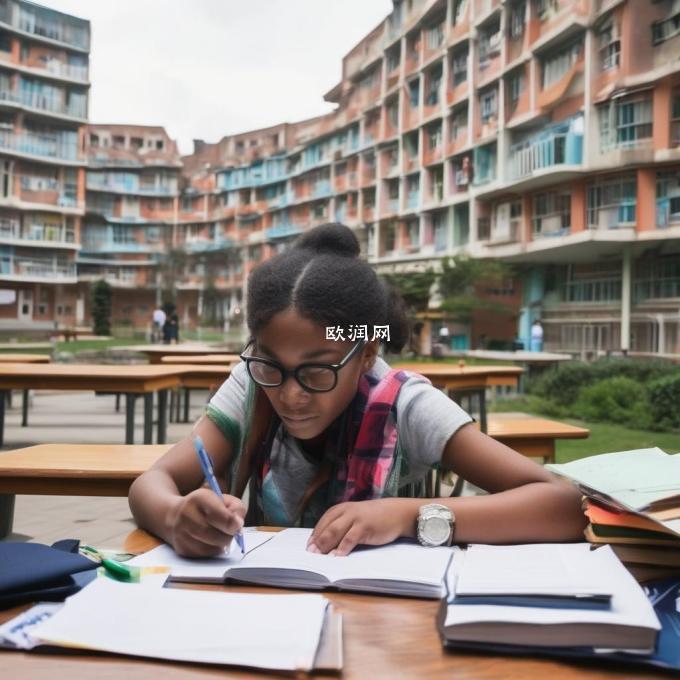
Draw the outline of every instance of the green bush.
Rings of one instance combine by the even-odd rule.
[[[587,386],[581,390],[572,410],[575,415],[584,420],[596,422],[611,422],[638,429],[649,429],[653,422],[648,395],[645,387],[638,382],[628,377],[612,377]]]
[[[648,387],[652,418],[655,429],[680,429],[680,371],[670,375],[651,382]]]
[[[537,378],[531,381],[527,387],[528,392],[553,401],[567,407],[575,402],[582,388],[614,377],[624,377],[643,385],[673,373],[680,374],[680,367],[674,366],[661,360],[639,360],[628,358],[604,358],[589,364],[582,362],[566,362],[546,371]]]

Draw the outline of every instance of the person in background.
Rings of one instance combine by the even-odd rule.
[[[153,311],[152,322],[151,343],[158,343],[161,341],[163,334],[163,329],[166,319],[166,312],[159,306]]]
[[[174,304],[170,304],[166,306],[166,319],[163,328],[163,340],[164,344],[177,344],[179,337],[179,318]]]
[[[543,349],[543,337],[544,331],[540,319],[536,319],[531,327],[531,351],[536,352],[541,352]]]

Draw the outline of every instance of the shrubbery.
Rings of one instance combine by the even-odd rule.
[[[680,429],[680,368],[660,360],[639,361],[632,359],[603,359],[589,364],[582,362],[567,362],[546,371],[528,384],[529,398],[539,412],[552,417],[576,417],[586,420],[616,423],[639,429]]]

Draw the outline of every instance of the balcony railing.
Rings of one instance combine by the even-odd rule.
[[[65,22],[59,22],[41,15],[42,8],[27,8],[23,6],[20,8],[15,6],[11,22],[9,16],[1,20],[6,23],[10,23],[22,31],[84,49],[89,49],[89,31],[82,27],[71,25]]]
[[[6,260],[0,261],[0,274],[15,276],[23,276],[44,279],[75,279],[76,275],[76,268],[75,264],[62,264],[58,262],[38,259],[22,258],[17,258],[11,257]]]
[[[77,160],[77,142],[68,142],[53,136],[25,132],[17,133],[7,130],[0,130],[0,148],[30,155],[66,160]]]
[[[589,228],[594,229],[614,229],[627,226],[631,227],[635,224],[636,201],[634,200],[622,201],[619,205],[614,205],[591,208],[588,211],[588,216]]]
[[[138,183],[105,181],[88,176],[86,183],[87,189],[108,191],[120,193],[129,193],[143,195],[163,195],[165,196],[175,194],[178,190],[176,186],[161,185],[141,187]]]
[[[61,115],[83,119],[87,117],[86,106],[84,100],[72,103],[68,106],[61,98],[38,92],[30,92],[26,91],[18,92],[14,92],[5,90],[0,92],[0,99],[17,103],[30,108],[38,109]]]
[[[325,180],[316,183],[313,187],[312,192],[312,196],[315,198],[319,198],[331,196],[332,192],[330,180]]]
[[[270,239],[283,238],[299,234],[300,230],[297,225],[290,223],[281,223],[283,224],[276,225],[265,231],[265,235],[266,239]]]
[[[418,191],[408,193],[407,198],[407,207],[411,209],[416,209],[419,204],[419,195],[420,195]]]
[[[633,284],[633,301],[638,302],[650,299],[680,298],[680,277],[663,278],[635,281]]]
[[[510,149],[509,170],[510,177],[515,180],[530,176],[535,172],[558,165],[579,165],[582,160],[582,135],[569,132],[547,132],[512,145]]]
[[[615,302],[621,300],[621,279],[620,278],[600,278],[577,280],[569,282],[564,286],[564,298],[566,302],[601,303]]]

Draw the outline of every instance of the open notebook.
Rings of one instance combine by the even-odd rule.
[[[270,595],[144,587],[139,584],[122,583],[100,577],[61,605],[38,605],[0,627],[0,646],[15,649],[38,649],[48,647],[100,651],[118,654],[188,662],[230,665],[280,671],[339,670],[342,666],[341,621],[323,596],[311,594]]]
[[[509,588],[526,592],[525,584],[531,589],[537,570],[528,567],[524,575],[503,576],[503,566],[509,562],[503,553],[523,546],[487,546],[485,559],[496,567],[494,576],[490,568],[484,574],[476,573],[477,563],[468,564],[464,551],[456,553],[447,576],[448,596],[443,600],[438,623],[444,645],[492,649],[516,646],[524,648],[600,648],[634,650],[648,654],[654,647],[660,624],[652,606],[641,588],[616,557],[607,545],[590,553],[589,568],[577,589],[600,591],[604,579],[611,594],[610,606],[606,609],[548,606],[521,606],[502,604],[461,604],[456,601],[457,582],[463,578],[468,568],[472,569],[471,580],[497,588],[505,583]],[[555,553],[560,552],[561,545],[544,544],[539,547],[544,556],[536,553],[534,559],[544,564],[555,563]]]
[[[413,541],[398,541],[389,545],[377,547],[359,547],[347,556],[339,557],[311,553],[306,550],[307,541],[311,534],[312,529],[286,529],[273,535],[261,536],[264,532],[246,531],[245,536],[248,553],[244,556],[233,549],[229,554],[216,559],[194,560],[178,557],[171,547],[163,545],[140,556],[129,563],[142,566],[169,566],[171,581],[204,582],[236,581],[276,587],[318,590],[330,588],[428,598],[442,597],[444,576],[453,552],[451,548],[434,548],[421,546]],[[259,546],[252,547],[259,540]]]

